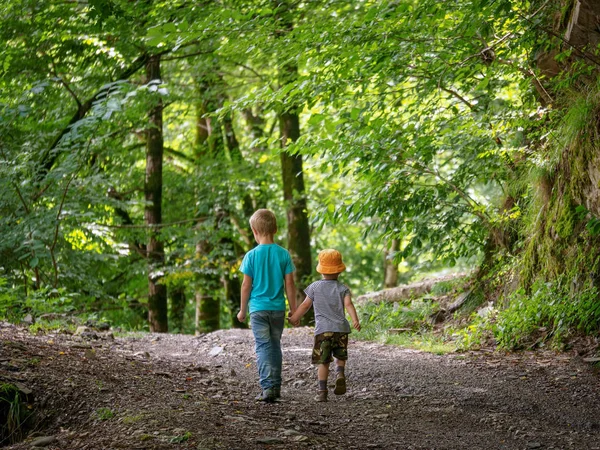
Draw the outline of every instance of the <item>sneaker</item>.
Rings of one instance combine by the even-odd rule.
[[[273,403],[276,399],[273,389],[263,389],[255,398],[256,401],[260,401],[268,403]]]
[[[336,380],[335,385],[334,394],[338,395],[342,395],[346,393],[346,381],[345,377],[343,377],[339,376]]]
[[[327,390],[322,390],[324,391],[319,390],[317,396],[315,397],[315,401],[320,402],[327,402],[327,398],[328,392]]]
[[[275,399],[280,399],[281,395],[281,388],[280,386],[276,386],[272,388],[272,389],[274,396]]]

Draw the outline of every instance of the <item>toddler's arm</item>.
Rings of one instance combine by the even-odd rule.
[[[252,287],[252,278],[244,273],[241,289],[241,299],[240,310],[237,315],[237,317],[240,322],[245,322],[247,313],[247,308],[249,300]]]
[[[285,275],[285,288],[289,306],[290,310],[290,315],[293,315],[296,311],[296,288],[294,278],[294,272]]]
[[[350,316],[352,320],[353,326],[359,332],[361,328],[358,316],[354,306],[352,302],[351,297],[352,296],[348,295],[344,298],[344,305]]]
[[[301,318],[305,315],[312,305],[312,300],[307,296],[300,306],[296,310],[293,314],[289,319],[289,320],[294,326],[298,326]]]

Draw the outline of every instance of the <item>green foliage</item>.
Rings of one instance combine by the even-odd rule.
[[[599,332],[600,318],[600,303],[598,299],[598,289],[588,281],[576,288],[577,280],[564,277],[556,282],[546,282],[538,281],[533,284],[530,295],[521,290],[516,291],[509,299],[509,307],[500,313],[494,330],[499,346],[509,349],[530,348],[539,345],[543,345],[547,342],[556,347],[560,347],[575,331],[587,334]]]
[[[182,443],[187,441],[192,437],[192,433],[188,431],[182,435],[174,436],[169,439],[169,443]]]
[[[431,327],[430,317],[439,306],[434,303],[420,299],[415,299],[401,303],[391,303],[383,302],[360,305],[357,309],[361,322],[361,332],[353,331],[353,335],[358,339],[374,341],[418,349],[437,354],[449,353],[455,349],[453,344],[446,342],[443,336],[430,333]]]
[[[101,408],[100,408],[94,412],[94,417],[98,420],[102,421],[107,420],[114,418],[116,414],[115,413],[112,409],[105,407]]]
[[[387,333],[389,329],[396,328],[407,328],[416,331],[431,328],[427,318],[438,308],[437,304],[420,299],[416,299],[411,301],[390,303],[388,302],[368,303],[361,307],[359,311],[363,328],[360,333],[366,336],[372,336]]]
[[[18,297],[18,288],[12,288],[7,287],[7,279],[0,277],[0,319],[5,320],[14,321],[21,317],[22,313],[22,304]]]
[[[144,416],[142,414],[138,414],[136,415],[132,415],[126,416],[122,418],[122,422],[127,425],[130,425],[138,422],[142,420],[143,420]]]
[[[76,326],[75,322],[62,319],[52,319],[48,320],[44,319],[38,319],[35,323],[29,326],[29,332],[32,334],[43,334],[51,332],[68,331],[73,332],[76,330]]]
[[[466,325],[457,327],[451,327],[448,332],[455,346],[458,351],[476,350],[485,345],[495,344],[494,335],[493,331],[496,321],[498,310],[492,308],[483,316],[473,311],[469,317]]]

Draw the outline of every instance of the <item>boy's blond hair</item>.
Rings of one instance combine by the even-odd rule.
[[[267,209],[259,209],[252,215],[249,221],[251,226],[257,234],[262,235],[274,235],[277,231],[277,227],[276,218],[273,212]]]

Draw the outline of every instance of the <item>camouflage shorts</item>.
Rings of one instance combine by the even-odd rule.
[[[329,364],[334,358],[341,360],[347,360],[348,333],[334,332],[327,332],[316,335],[314,338],[314,345],[312,355],[312,364]]]

